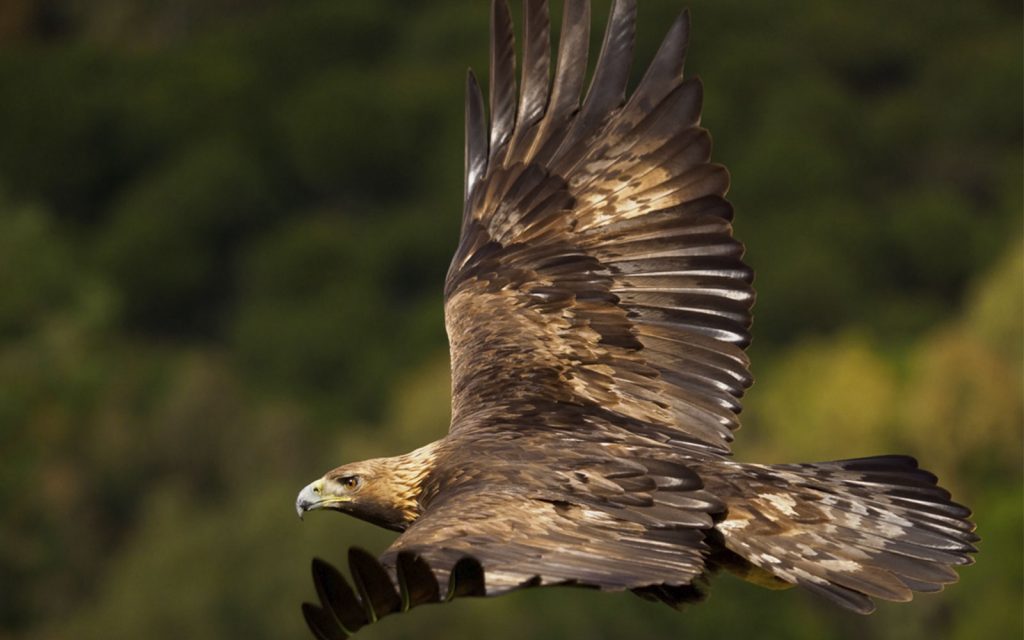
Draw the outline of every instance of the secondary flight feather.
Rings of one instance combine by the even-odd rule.
[[[342,638],[385,614],[463,595],[495,595],[527,586],[570,584],[631,592],[675,606],[702,598],[710,574],[723,567],[764,586],[800,585],[858,613],[871,612],[874,598],[904,601],[915,591],[935,591],[958,577],[951,567],[970,563],[976,537],[968,513],[908,456],[887,456],[798,465],[762,465],[733,462],[728,456],[743,393],[752,382],[746,354],[754,295],[742,245],[732,236],[727,170],[711,161],[711,138],[700,125],[702,84],[682,73],[690,26],[686,11],[674,22],[637,88],[627,93],[636,23],[636,1],[615,1],[589,88],[584,92],[590,25],[589,2],[566,0],[556,56],[551,51],[548,5],[542,0],[525,0],[523,59],[518,87],[512,18],[504,0],[492,3],[489,104],[471,71],[467,78],[464,206],[460,241],[445,282],[445,315],[452,365],[452,422],[448,436],[405,455],[347,464],[331,471],[299,493],[296,510],[334,509],[403,533],[379,560],[357,549],[349,554],[354,589],[327,563],[313,562],[320,605],[303,605],[309,627],[321,638]]]

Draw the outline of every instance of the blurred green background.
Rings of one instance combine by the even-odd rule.
[[[306,638],[298,604],[314,596],[308,566],[314,554],[341,564],[350,543],[381,551],[394,535],[334,514],[297,521],[292,503],[298,488],[344,460],[402,452],[445,433],[449,382],[440,290],[462,211],[462,86],[468,64],[486,76],[488,3],[314,0],[2,0],[0,15],[0,639],[118,638]],[[716,137],[715,157],[733,171],[736,229],[758,274],[753,387],[735,450],[740,460],[807,461],[889,452],[911,452],[977,513],[982,552],[956,587],[860,618],[797,592],[773,593],[721,576],[708,602],[682,614],[629,597],[558,588],[416,610],[364,630],[364,638],[1020,638],[1022,634],[1022,318],[1023,314],[1021,4],[1005,0],[954,2],[692,0],[693,32],[688,69],[706,80],[705,123]],[[641,1],[638,58],[647,61],[684,0]],[[595,48],[608,4],[595,4]]]

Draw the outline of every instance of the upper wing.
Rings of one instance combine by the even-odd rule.
[[[461,238],[446,281],[446,322],[451,350],[453,380],[453,432],[501,422],[523,424],[530,407],[551,402],[588,407],[629,431],[665,442],[676,442],[703,455],[727,453],[742,393],[751,381],[745,354],[753,300],[752,271],[741,261],[743,246],[732,237],[725,167],[709,163],[711,138],[700,126],[701,82],[681,76],[690,23],[685,12],[675,21],[638,88],[625,100],[635,28],[635,0],[616,0],[586,100],[578,103],[587,61],[590,4],[584,0],[566,0],[554,81],[549,81],[549,25],[546,1],[526,0],[522,91],[516,90],[511,19],[504,0],[493,3],[489,128],[484,114],[483,97],[471,72],[467,86],[466,195]]]

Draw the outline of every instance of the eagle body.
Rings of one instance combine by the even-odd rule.
[[[322,507],[341,511],[403,533],[379,559],[357,551],[349,559],[359,598],[332,567],[313,565],[321,604],[303,607],[317,637],[338,638],[387,613],[460,595],[496,595],[521,587],[564,584],[628,591],[675,606],[702,598],[710,575],[722,567],[764,586],[800,586],[861,614],[874,610],[873,597],[906,602],[914,591],[937,591],[958,577],[951,567],[970,563],[976,539],[969,512],[908,456],[883,456],[804,464],[763,465],[732,461],[730,447],[745,389],[753,382],[745,350],[750,338],[753,272],[743,261],[743,246],[732,234],[728,171],[711,160],[710,134],[700,126],[702,84],[682,73],[690,26],[686,11],[674,22],[639,85],[628,94],[637,2],[615,1],[590,85],[584,94],[591,10],[586,0],[566,0],[557,49],[552,52],[547,2],[524,0],[522,71],[517,85],[512,20],[504,0],[492,3],[489,108],[471,71],[467,79],[465,200],[460,240],[445,282],[445,316],[452,366],[452,420],[448,436],[405,455],[341,465],[302,490],[295,505],[300,514]]]

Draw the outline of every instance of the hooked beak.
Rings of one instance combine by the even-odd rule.
[[[296,500],[296,511],[298,516],[301,520],[306,512],[324,508],[334,504],[351,501],[349,498],[342,496],[324,496],[324,480],[321,478],[303,488],[299,493]]]
[[[296,500],[296,511],[300,521],[308,510],[317,509],[317,505],[320,501],[320,488],[322,484],[321,480],[317,480],[303,488],[299,493]]]

